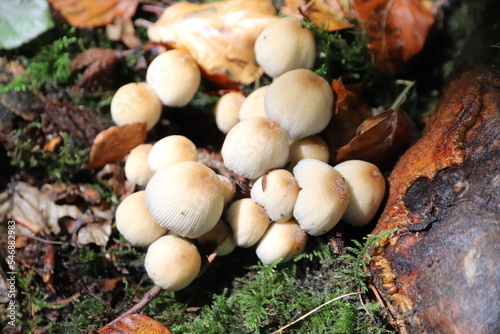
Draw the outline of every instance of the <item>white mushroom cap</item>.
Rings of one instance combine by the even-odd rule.
[[[221,220],[220,220],[213,229],[201,236],[197,239],[201,245],[211,243],[216,245],[217,256],[223,256],[227,255],[233,251],[236,246],[235,242],[233,238],[231,229]]]
[[[368,162],[360,160],[350,160],[337,164],[334,168],[342,174],[345,179],[349,189],[350,195],[350,199],[348,207],[342,219],[352,225],[359,226],[363,226],[369,223],[374,217],[384,197],[386,186],[385,179],[377,166]]]
[[[301,68],[312,69],[314,65],[316,54],[315,40],[314,35],[309,29],[302,27],[297,19],[290,17],[286,17],[275,21],[266,27],[259,35],[256,40],[254,48],[257,63],[263,67],[265,73],[272,77],[277,77],[291,70]]]
[[[153,145],[148,157],[148,164],[150,169],[154,172],[177,162],[186,161],[198,161],[198,154],[197,149],[194,143],[186,137],[181,135],[171,135],[161,139]]]
[[[248,198],[244,198],[233,202],[229,207],[226,213],[226,219],[232,229],[234,240],[237,246],[247,248],[252,246],[257,243],[264,234],[270,223],[270,219],[264,208]]]
[[[145,82],[129,83],[119,88],[115,93],[111,101],[110,110],[111,116],[115,124],[119,126],[135,123],[146,123],[147,130],[150,130],[159,121],[162,110],[162,105],[160,100],[152,87]]]
[[[240,107],[239,112],[238,116],[240,122],[241,121],[254,116],[267,117],[265,112],[264,103],[264,98],[266,93],[269,86],[268,85],[262,86],[258,88],[248,95],[245,99]]]
[[[265,264],[272,264],[282,258],[285,263],[303,252],[307,241],[307,233],[301,229],[300,225],[294,220],[287,220],[289,221],[271,223],[266,232],[257,245],[256,249],[256,253],[259,259]]]
[[[272,221],[284,221],[288,220],[292,217],[293,211],[298,195],[300,189],[296,179],[295,178],[292,173],[284,169],[276,169],[268,172],[254,182],[251,191],[251,197],[253,201],[263,206]]]
[[[227,177],[222,175],[218,175],[218,176],[220,180],[222,189],[223,189],[224,199],[224,204],[226,205],[231,202],[234,198],[236,193],[236,185],[234,181]]]
[[[149,168],[148,163],[148,156],[150,151],[153,146],[152,144],[140,144],[130,151],[125,163],[124,170],[126,178],[131,182],[140,186],[145,186],[149,181],[153,175],[153,171]]]
[[[349,203],[349,193],[347,185],[341,174],[329,165],[321,161],[313,159],[302,159],[293,170],[294,175],[302,189],[300,191],[294,209],[293,214],[303,230],[309,234],[315,236],[323,234],[327,232],[337,224],[346,210]]]
[[[172,235],[166,235],[157,240],[149,246],[145,259],[145,268],[148,275],[155,284],[168,291],[178,291],[188,286],[199,274],[201,267],[201,257],[198,250],[190,241],[178,236]]]
[[[266,92],[265,99],[265,111],[267,116],[275,120],[288,134],[292,139],[301,138],[316,134],[322,131],[328,124],[332,116],[332,111],[334,98],[332,89],[327,81],[320,76],[309,70],[305,69],[297,69],[285,73],[273,81]]]
[[[290,145],[289,162],[290,160],[290,169],[291,171],[300,160],[309,158],[318,160],[322,161],[326,163],[329,161],[330,155],[329,149],[324,139],[318,135],[314,135],[294,140]]]
[[[185,51],[174,49],[163,53],[158,56],[152,61],[147,70],[146,77],[146,81],[154,90],[163,104],[172,107],[181,107],[187,105],[192,99],[196,93],[200,85],[201,79],[201,72],[194,58]]]
[[[147,185],[145,192],[146,203],[153,219],[166,228],[183,237],[196,238],[211,230],[221,217],[224,204],[224,197],[219,178],[215,172],[201,163],[189,161],[184,161],[173,164],[157,171]]]
[[[239,111],[241,106],[246,98],[242,93],[238,92],[230,92],[223,95],[217,102],[214,108],[214,115],[216,124],[219,130],[224,133],[227,134],[231,128],[239,122]]]
[[[156,222],[152,218],[145,203],[144,191],[138,191],[126,197],[118,206],[115,214],[115,218],[117,229],[124,237],[128,241],[135,246],[146,247],[162,236],[167,233],[167,229],[161,226]]]
[[[226,137],[221,150],[224,164],[227,168],[244,177],[254,179],[260,176],[269,169],[282,167],[287,163],[289,147],[287,134],[276,122],[269,118],[263,117],[252,117],[240,122],[230,130]]]

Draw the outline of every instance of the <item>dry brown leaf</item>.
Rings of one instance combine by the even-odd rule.
[[[94,243],[99,246],[106,246],[112,231],[111,224],[110,220],[102,223],[90,223],[84,226],[78,231],[77,240],[79,244],[84,245]]]
[[[427,7],[419,0],[353,0],[357,16],[362,23],[370,41],[368,46],[372,53],[374,64],[389,73],[394,73],[404,69],[410,59],[419,53],[422,49],[427,39],[428,34],[435,21],[433,15]]]
[[[337,155],[337,162],[354,159],[358,159],[371,162],[382,168],[387,168],[391,166],[396,162],[396,158],[410,145],[413,138],[411,127],[408,119],[404,111],[389,109],[388,110],[367,119],[359,126],[356,136],[347,144],[340,148]]]
[[[101,329],[100,334],[171,334],[171,332],[160,323],[153,319],[144,315],[136,314],[132,314],[126,316],[111,324],[107,325]]]
[[[91,27],[104,26],[112,21],[116,17],[131,18],[134,14],[138,4],[137,0],[48,0],[49,4],[51,4],[72,27]]]
[[[144,143],[147,135],[147,130],[146,123],[134,123],[121,126],[113,126],[99,133],[94,140],[91,150],[89,164],[84,168],[89,169],[97,167],[102,167],[108,163],[113,162],[122,158],[130,152],[130,150],[140,144]]]
[[[355,26],[345,18],[345,10],[340,2],[333,0],[324,0],[326,1],[316,0],[309,1],[303,0],[286,0],[286,5],[280,9],[281,13],[288,16],[293,16],[302,19],[306,19],[314,23],[319,28],[321,28],[327,31],[335,31],[352,27]]]
[[[263,70],[255,63],[254,48],[255,40],[261,31],[270,23],[277,19],[275,8],[269,0],[230,0],[199,4],[195,4],[187,2],[179,2],[167,8],[157,22],[148,29],[148,36],[151,41],[166,44],[170,47],[187,50],[193,56],[209,78],[222,85],[229,86],[231,82],[250,84],[263,74]]]

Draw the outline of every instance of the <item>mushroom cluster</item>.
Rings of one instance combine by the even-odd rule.
[[[116,224],[122,236],[135,246],[148,247],[145,262],[146,271],[154,283],[167,290],[175,291],[186,287],[199,275],[202,259],[200,250],[209,248],[219,256],[230,254],[237,247],[254,249],[258,258],[265,264],[290,260],[304,250],[308,237],[321,235],[331,230],[341,219],[355,226],[364,226],[373,219],[385,195],[385,179],[376,165],[360,160],[345,161],[334,166],[330,165],[330,153],[327,145],[320,135],[332,118],[334,96],[330,83],[312,71],[315,57],[314,35],[292,18],[282,18],[269,25],[258,37],[255,46],[256,59],[273,82],[256,89],[247,96],[240,92],[229,92],[221,97],[214,108],[214,118],[218,129],[226,135],[220,151],[227,176],[201,163],[197,146],[188,138],[180,135],[170,135],[152,144],[140,145],[130,152],[125,163],[125,173],[128,180],[136,184],[139,190],[128,197],[117,207]],[[111,114],[117,125],[145,121],[149,130],[160,118],[162,106],[177,107],[186,105],[192,99],[200,84],[200,72],[193,58],[184,51],[170,50],[155,58],[148,69],[146,82],[126,85],[118,90],[111,104]],[[246,178],[250,187],[249,195],[239,193],[235,182],[236,178]],[[282,54],[278,62],[275,53]]]

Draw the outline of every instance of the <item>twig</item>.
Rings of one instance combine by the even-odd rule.
[[[124,317],[128,315],[137,313],[159,294],[162,290],[162,288],[156,285],[155,286],[145,293],[139,302],[138,302],[129,309],[116,318],[112,321],[105,326],[107,326],[111,325]]]
[[[293,325],[309,316],[325,306],[335,301],[348,296],[359,294],[363,293],[361,292],[353,292],[336,297],[324,303],[305,314],[297,319],[286,325],[271,333],[269,334],[276,334],[281,332],[285,329]]]
[[[79,298],[82,295],[80,294],[82,293],[78,292],[73,295],[67,298],[53,302],[47,304],[52,306],[63,305],[72,302]]]

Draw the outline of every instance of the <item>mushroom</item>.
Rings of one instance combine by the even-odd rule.
[[[311,235],[315,236],[323,234],[327,232],[337,224],[346,210],[349,203],[349,192],[348,187],[342,175],[330,165],[321,161],[314,159],[303,159],[293,168],[293,173],[301,188],[294,208],[293,215],[300,225],[302,229]]]
[[[255,43],[254,50],[257,63],[263,68],[265,73],[272,77],[277,77],[291,70],[302,68],[307,69],[312,69],[314,65],[316,54],[315,40],[314,35],[309,29],[302,27],[297,19],[290,17],[286,17],[275,21],[267,26],[258,36]]]
[[[235,242],[233,238],[231,229],[221,220],[220,220],[213,229],[198,238],[198,242],[202,245],[211,245],[216,246],[215,251],[217,252],[217,256],[223,256],[227,255],[233,251],[236,246]]]
[[[350,194],[350,200],[346,211],[342,219],[348,223],[355,226],[363,226],[369,223],[374,217],[384,197],[386,186],[385,179],[377,166],[369,162],[360,160],[349,160],[338,164],[334,168],[342,174],[346,181]]]
[[[226,213],[226,219],[232,229],[234,240],[237,246],[247,248],[252,246],[257,243],[264,234],[270,223],[270,219],[263,207],[259,205],[249,198],[243,198],[232,203],[229,207]]]
[[[284,262],[287,262],[303,252],[307,241],[307,234],[295,220],[290,220],[286,221],[273,223],[269,226],[264,235],[260,240],[256,247],[256,253],[259,259],[265,264],[272,264],[280,259]]]
[[[266,93],[269,86],[268,85],[262,86],[258,88],[249,94],[245,99],[240,107],[238,117],[240,122],[241,121],[251,117],[256,116],[266,117],[264,106],[264,98]]]
[[[265,96],[265,109],[266,115],[274,120],[287,132],[290,137],[295,139],[305,137],[319,133],[327,126],[332,116],[332,110],[334,98],[332,89],[327,81],[320,76],[309,70],[305,69],[297,69],[285,73],[273,81],[270,85]]]
[[[146,186],[145,193],[145,201],[154,220],[164,227],[183,237],[196,238],[211,230],[221,217],[224,204],[224,197],[219,178],[213,170],[200,163],[191,161],[184,161],[172,164],[157,171]]]
[[[144,263],[147,274],[152,279],[155,284],[168,291],[178,291],[188,286],[199,274],[201,267],[201,257],[199,252],[193,243],[181,237],[173,235],[166,235],[153,242],[149,247],[146,254]]]
[[[161,168],[168,166],[177,162],[186,161],[198,161],[198,154],[197,149],[194,143],[186,137],[181,135],[171,135],[161,139],[153,145],[148,157],[148,166],[154,173]]]
[[[152,87],[145,82],[134,83],[136,82],[123,85],[116,91],[112,98],[110,108],[111,117],[116,125],[121,126],[126,124],[139,123],[146,123],[147,129],[148,130],[152,129],[159,120],[162,112],[162,105],[160,100]]]
[[[231,93],[224,94],[217,102],[214,108],[214,115],[216,124],[219,130],[224,133],[227,134],[231,128],[239,122],[239,117],[238,119],[239,111],[241,106],[245,100],[245,96],[239,92],[229,92]]]
[[[292,216],[296,200],[300,189],[296,179],[295,178],[292,173],[284,169],[275,169],[266,173],[254,182],[251,191],[251,199],[261,206],[263,206],[272,221],[284,221],[289,220]]]
[[[260,176],[269,169],[282,167],[287,163],[289,148],[288,137],[285,131],[272,119],[264,117],[252,117],[240,122],[230,130],[225,139],[221,149],[224,165],[231,170],[240,175],[247,178],[254,179]]]
[[[224,196],[224,205],[226,205],[231,202],[234,198],[236,193],[236,186],[235,182],[230,179],[229,177],[221,175],[218,174],[223,192]]]
[[[308,158],[315,159],[322,161],[326,163],[329,161],[330,155],[329,149],[324,139],[318,135],[309,136],[291,141],[289,152],[289,160],[290,164],[288,168],[292,171],[295,166],[300,160]]]
[[[149,181],[153,175],[153,171],[149,168],[148,163],[148,156],[150,151],[153,146],[152,144],[140,144],[130,151],[125,163],[124,170],[126,178],[131,182],[142,187],[146,186]]]
[[[200,85],[201,79],[201,72],[194,58],[188,53],[181,50],[174,49],[163,53],[158,56],[152,61],[147,70],[146,77],[146,81],[154,90],[163,104],[172,107],[181,107],[187,105],[192,99],[196,93]]]
[[[152,218],[145,203],[145,191],[138,191],[127,196],[118,206],[115,215],[116,227],[126,240],[135,246],[144,247],[148,246],[153,242],[162,236],[167,233],[167,229],[161,226],[156,222]]]

